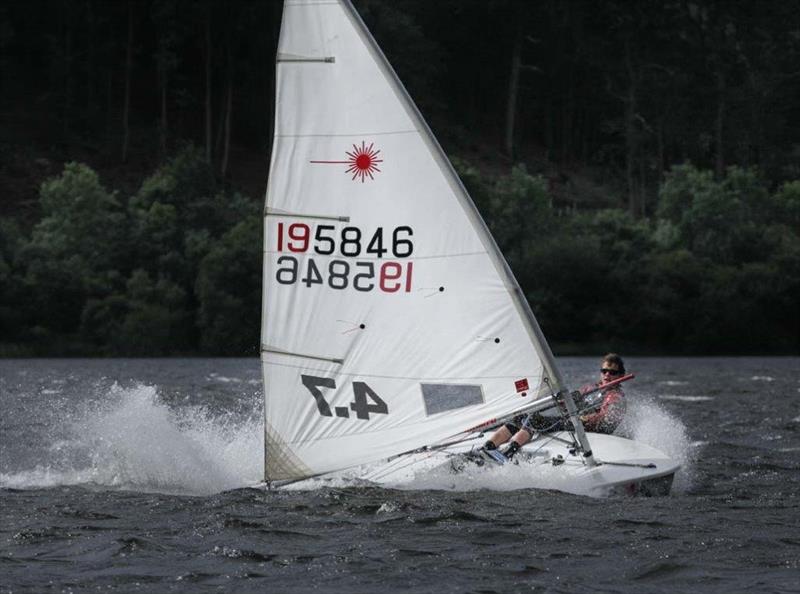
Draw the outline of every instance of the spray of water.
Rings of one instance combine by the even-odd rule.
[[[0,475],[0,486],[8,488],[30,488],[80,484],[143,491],[191,494],[207,494],[257,483],[261,472],[263,444],[260,416],[247,419],[211,415],[206,408],[194,407],[173,410],[161,401],[155,387],[139,385],[133,388],[121,388],[115,384],[100,402],[95,402],[57,422],[66,423],[68,438],[55,440],[45,452],[38,452],[29,469]]]
[[[625,419],[619,430],[620,433],[634,440],[655,447],[679,463],[681,467],[675,476],[671,493],[684,493],[692,486],[694,462],[697,449],[689,438],[686,427],[679,419],[668,412],[652,396],[641,395],[629,402]]]

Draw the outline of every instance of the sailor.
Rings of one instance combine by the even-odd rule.
[[[531,438],[533,434],[569,430],[573,430],[570,420],[560,417],[547,417],[535,413],[530,415],[521,415],[499,428],[483,446],[486,451],[496,450],[500,445],[508,441],[508,445],[501,453],[510,460]],[[581,410],[591,409],[579,418],[587,431],[608,434],[613,433],[623,419],[625,412],[625,400],[623,389],[618,385],[587,396],[580,402],[576,403]],[[602,357],[599,382],[582,387],[580,393],[584,395],[594,388],[618,378],[625,374],[625,367],[622,358],[614,353],[609,353]]]

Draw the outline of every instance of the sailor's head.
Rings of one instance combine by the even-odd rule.
[[[624,363],[621,357],[614,353],[608,353],[602,358],[600,371],[601,375],[601,381],[606,382],[611,381],[620,377],[625,374],[625,368]]]

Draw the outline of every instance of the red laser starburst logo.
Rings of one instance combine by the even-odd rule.
[[[381,171],[377,165],[378,163],[382,163],[383,159],[379,158],[381,151],[374,148],[374,142],[367,146],[365,141],[362,141],[361,146],[353,144],[353,151],[345,151],[348,160],[311,160],[310,163],[335,164],[342,164],[347,165],[346,173],[352,174],[351,180],[355,180],[359,178],[363,184],[367,177],[374,179],[374,173]]]

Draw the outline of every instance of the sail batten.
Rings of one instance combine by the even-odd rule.
[[[320,214],[301,213],[297,212],[296,213],[281,211],[276,211],[265,209],[264,216],[300,218],[326,220],[332,220],[342,222],[349,222],[350,218],[349,216],[326,215]]]
[[[420,132],[415,129],[404,129],[400,130],[396,130],[379,132],[373,132],[363,131],[359,132],[314,134],[310,133],[302,134],[288,134],[284,133],[275,135],[276,138],[335,138],[339,137],[343,138],[357,136],[369,136],[373,137],[397,135],[412,134],[417,134]]]
[[[340,364],[344,364],[344,359],[341,358],[329,357],[304,353],[297,353],[269,347],[266,345],[261,345],[261,352],[278,355],[284,355],[290,357],[292,357],[330,362]]]
[[[265,398],[266,480],[290,480],[329,472],[388,457],[446,439],[469,427],[514,414],[532,400],[560,389],[562,382],[550,351],[516,281],[479,214],[432,133],[349,1],[285,2],[278,56],[336,56],[336,61],[322,65],[277,62],[276,121],[264,219],[264,284],[262,314],[262,345],[274,345],[262,352]],[[322,357],[286,362],[287,353],[337,353],[338,359]],[[290,213],[339,213],[346,221]]]
[[[335,57],[330,56],[328,57],[312,57],[290,56],[279,56],[276,62],[283,63],[335,63]]]

